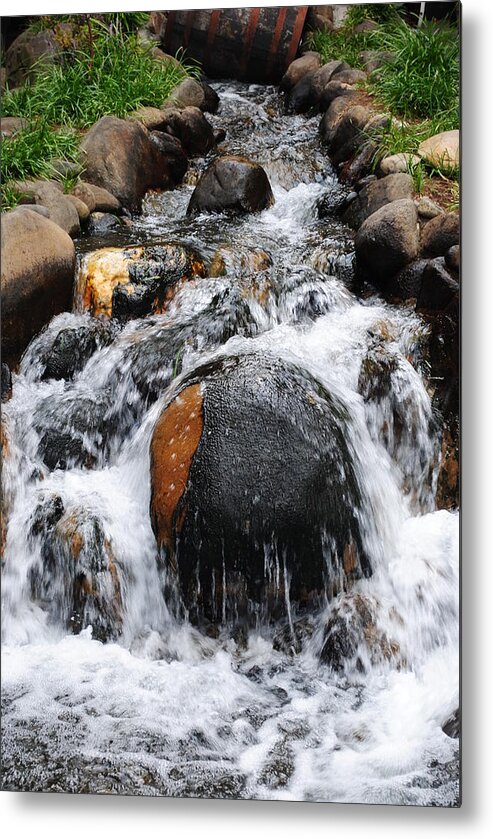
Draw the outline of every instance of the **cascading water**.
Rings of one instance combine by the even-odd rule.
[[[66,381],[46,374],[45,357],[61,333],[91,325],[76,296],[73,313],[60,314],[28,347],[5,410],[3,486],[8,518],[2,584],[4,788],[383,803],[453,805],[458,801],[458,746],[441,728],[458,706],[458,513],[435,510],[434,498],[439,451],[438,438],[420,359],[427,328],[411,310],[391,307],[375,296],[362,300],[351,294],[352,236],[335,218],[344,193],[317,141],[317,120],[282,115],[276,90],[234,83],[216,85],[223,106],[216,119],[228,132],[225,151],[247,155],[265,166],[277,203],[257,216],[185,216],[192,185],[148,197],[141,217],[112,237],[111,246],[172,240],[190,246],[209,260],[220,247],[224,252],[225,276],[193,280],[179,289],[165,315],[154,315],[99,332],[88,356]],[[247,639],[221,632],[210,638],[174,615],[166,596],[150,519],[149,445],[166,397],[199,363],[246,354],[276,359],[307,371],[341,403],[348,417],[347,440],[364,501],[359,513],[362,538],[374,571],[307,618],[291,609],[287,566],[266,553],[265,572],[286,597],[284,629],[259,619]],[[260,250],[268,253],[270,266],[254,274],[241,255]],[[343,636],[344,656],[323,655],[331,631]],[[82,281],[85,254],[106,243],[88,239],[79,241]]]

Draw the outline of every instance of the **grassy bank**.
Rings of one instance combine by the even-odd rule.
[[[89,127],[106,114],[123,117],[136,108],[147,105],[160,106],[183,77],[194,72],[194,68],[175,60],[165,61],[154,58],[151,46],[142,45],[134,29],[142,24],[142,14],[122,15],[106,15],[95,18],[80,16],[74,24],[69,17],[50,21],[60,48],[52,63],[40,64],[32,81],[12,90],[6,90],[2,98],[2,116],[22,117],[28,120],[27,128],[3,141],[1,157],[2,208],[15,206],[16,196],[12,188],[12,180],[48,176],[50,158],[77,159],[78,132]],[[34,28],[46,26],[44,18],[35,21]]]
[[[415,153],[422,141],[437,133],[459,128],[459,36],[457,28],[449,22],[425,22],[418,28],[411,27],[401,18],[395,7],[384,6],[386,16],[378,21],[378,28],[356,33],[353,27],[362,21],[382,14],[378,6],[358,6],[351,9],[343,29],[334,32],[316,31],[310,35],[309,46],[320,53],[324,62],[334,59],[346,60],[354,68],[364,69],[363,51],[375,51],[389,53],[388,60],[376,71],[369,76],[363,87],[374,97],[379,107],[388,111],[395,119],[383,141],[379,156],[390,155],[400,152]],[[420,169],[413,172],[418,186],[428,176],[438,175],[456,181],[460,173],[436,170],[427,172]]]

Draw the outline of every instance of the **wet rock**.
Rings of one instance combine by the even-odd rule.
[[[413,181],[410,175],[402,173],[387,176],[383,178],[372,181],[358,193],[358,198],[350,204],[343,216],[343,221],[354,229],[358,229],[367,218],[382,207],[396,200],[412,198],[414,191]]]
[[[286,738],[284,738],[276,744],[269,753],[268,758],[261,771],[258,781],[261,784],[275,790],[285,787],[289,782],[295,770],[295,762],[294,753]]]
[[[428,262],[423,272],[421,287],[417,299],[416,308],[419,310],[443,310],[459,292],[459,283],[447,272],[444,258],[436,258]]]
[[[35,32],[27,28],[13,42],[8,48],[5,54],[5,66],[7,81],[10,87],[16,87],[20,85],[27,79],[31,79],[49,64],[53,62],[55,56],[59,53],[61,48],[56,41],[55,33],[50,30]]]
[[[341,181],[351,184],[365,178],[372,169],[374,157],[377,147],[376,143],[370,142],[366,142],[352,160],[347,162],[342,168],[339,176]]]
[[[213,129],[200,108],[189,106],[181,110],[177,109],[171,109],[167,111],[165,130],[178,139],[183,147],[189,155],[204,155],[214,147],[215,141]]]
[[[460,238],[460,218],[458,214],[454,213],[443,213],[427,222],[421,232],[420,250],[422,257],[435,257],[444,256],[449,249],[454,245],[459,244]]]
[[[120,201],[106,189],[97,185],[79,181],[72,190],[72,195],[78,198],[86,204],[90,212],[96,212],[121,214],[122,208]]]
[[[243,251],[224,246],[216,250],[210,266],[210,276],[214,277],[219,276],[224,276],[231,272],[240,273],[250,273],[261,272],[272,266],[272,258],[267,252],[260,249]]]
[[[399,153],[383,158],[379,163],[377,169],[377,174],[383,177],[394,174],[401,173],[409,173],[411,169],[420,163],[420,158],[416,155],[403,153]]]
[[[238,213],[244,213],[260,211],[272,205],[274,200],[270,184],[264,169],[259,165],[243,157],[235,156],[223,156],[215,159],[201,177],[193,193],[187,211],[188,215],[199,212],[221,212],[226,211]]]
[[[164,244],[121,248],[104,248],[93,252],[84,257],[80,267],[77,289],[81,309],[95,316],[126,318],[144,316],[148,314],[163,312],[180,284],[198,276],[205,276],[205,268],[201,260],[192,250],[180,245]]]
[[[223,344],[234,335],[238,334],[250,337],[256,333],[255,323],[245,292],[234,284],[215,293],[210,303],[203,311],[181,322],[157,320],[145,334],[144,343],[135,342],[129,345],[124,357],[122,368],[126,370],[130,369],[133,382],[147,406],[160,397],[163,391],[182,370],[182,363],[188,350],[202,351],[206,348],[215,348]]]
[[[440,133],[429,138],[421,143],[418,150],[418,154],[429,164],[438,168],[442,171],[446,172],[455,170],[459,166],[460,160],[460,133],[458,129]]]
[[[148,131],[139,123],[107,116],[101,119],[91,128],[81,144],[81,150],[84,155],[85,178],[87,182],[106,189],[119,200],[122,206],[133,212],[139,212],[144,195],[151,188],[171,188],[175,183],[167,155],[161,151],[157,144],[152,142]]]
[[[43,610],[48,612],[53,624],[61,622],[75,634],[92,625],[93,637],[101,641],[115,640],[120,635],[122,626],[122,606],[120,574],[111,543],[105,535],[103,524],[96,515],[82,508],[66,507],[59,495],[43,494],[33,514],[30,527],[30,537],[33,542],[39,541],[41,546],[41,556],[39,564],[32,567],[29,580],[32,598]]]
[[[68,327],[60,330],[51,345],[43,351],[41,362],[43,369],[41,379],[71,379],[75,373],[83,369],[89,358],[99,349],[109,344],[113,339],[113,333],[107,324],[97,321],[92,321],[86,325],[73,328]]]
[[[291,626],[289,623],[275,633],[273,640],[273,649],[291,656],[301,652],[305,643],[312,637],[315,630],[314,624],[311,618],[307,617],[296,621]]]
[[[77,210],[64,194],[59,184],[49,181],[39,180],[35,181],[25,181],[18,185],[22,194],[21,204],[34,200],[34,203],[45,207],[49,213],[50,220],[71,236],[74,237],[80,234],[80,222]]]
[[[460,247],[458,244],[453,246],[445,253],[445,261],[447,268],[455,274],[459,276],[460,270]]]
[[[166,157],[169,171],[174,183],[177,184],[181,182],[188,168],[188,157],[180,141],[171,135],[160,131],[152,131],[150,135],[151,141],[157,145],[160,150]],[[214,138],[216,143],[216,134]]]
[[[185,108],[189,106],[197,107],[206,112],[216,113],[219,106],[219,97],[212,87],[206,83],[190,77],[180,82],[166,101],[165,106],[170,105],[180,108]]]
[[[377,626],[378,602],[375,598],[358,593],[343,595],[332,609],[325,629],[323,645],[320,656],[322,662],[329,665],[335,672],[341,672],[348,668],[355,668],[364,672],[368,664],[374,664],[384,661],[398,660],[399,648],[397,643],[388,639],[386,634]]]
[[[416,260],[399,271],[389,282],[386,290],[391,299],[403,301],[417,298],[420,292],[422,283],[424,270],[428,264],[428,260]]]
[[[116,422],[109,393],[96,391],[92,393],[68,391],[54,406],[52,397],[41,401],[35,409],[34,418],[34,427],[40,439],[38,452],[49,471],[57,469],[67,470],[73,467],[92,468],[103,463],[107,453],[107,446],[111,433],[115,430]]]
[[[316,603],[327,585],[336,587],[341,579],[343,556],[349,550],[354,561],[347,569],[347,582],[372,572],[361,541],[357,513],[363,502],[346,441],[345,424],[350,421],[340,403],[306,372],[279,359],[249,355],[220,358],[191,372],[170,396],[153,432],[151,444],[151,521],[167,572],[175,582],[193,622],[224,620],[243,621],[262,619],[278,619],[286,615],[286,582],[289,578],[289,599],[301,606]],[[327,582],[327,568],[334,568],[334,578]]]
[[[458,707],[455,712],[449,717],[442,727],[443,732],[448,736],[454,739],[458,739],[460,736],[460,721],[460,710]]]
[[[392,377],[398,368],[398,363],[396,357],[390,354],[381,343],[369,348],[362,361],[358,381],[357,391],[362,395],[365,402],[375,401],[379,401],[391,394],[392,390]]]
[[[443,430],[436,493],[436,508],[449,510],[458,509],[460,498],[460,460],[458,430],[458,420],[450,425],[446,424]]]
[[[287,111],[299,114],[307,112],[312,105],[312,83],[315,72],[309,72],[301,78],[290,92],[287,98]]]
[[[124,222],[117,216],[111,213],[93,212],[88,217],[86,229],[87,234],[93,236],[103,236],[113,231],[120,229]]]
[[[13,211],[2,215],[1,225],[2,247],[1,271],[2,339],[2,352],[4,360],[14,367],[30,340],[54,315],[71,308],[75,258],[75,252],[72,240],[58,225],[38,214],[20,207]]]
[[[8,365],[4,361],[1,364],[1,402],[6,402],[11,398],[12,392],[12,378],[10,370]]]
[[[299,58],[294,60],[289,66],[284,75],[281,81],[280,87],[283,92],[290,92],[301,79],[308,73],[319,69],[321,65],[321,56],[317,53],[312,51],[306,53]]]
[[[419,242],[416,207],[411,199],[400,199],[382,207],[366,219],[355,236],[355,250],[358,269],[368,276],[369,280],[378,287],[398,271],[417,257]]]
[[[444,310],[429,310],[422,313],[430,328],[428,349],[430,369],[430,380],[434,384],[433,403],[434,409],[443,421],[442,455],[441,466],[438,483],[436,503],[438,508],[450,509],[459,506],[459,472],[458,468],[459,446],[459,402],[460,390],[459,386],[460,364],[460,301],[459,294],[455,293],[450,302]]]

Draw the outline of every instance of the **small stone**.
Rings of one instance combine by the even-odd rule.
[[[442,213],[426,223],[422,230],[421,235],[420,249],[422,257],[431,257],[444,256],[447,251],[454,245],[459,244],[460,236],[460,219],[458,214],[454,213]]]
[[[445,253],[445,261],[448,268],[455,273],[458,274],[460,273],[460,247],[458,244],[453,246]]]
[[[20,117],[4,117],[0,119],[0,134],[5,137],[10,137],[28,128],[28,120]]]
[[[136,121],[140,123],[149,130],[159,130],[166,126],[166,114],[164,110],[157,108],[146,106],[137,109],[129,113],[126,118],[127,120]]]
[[[85,203],[80,199],[74,195],[69,194],[65,197],[74,205],[78,213],[80,221],[82,222],[86,221],[89,217],[90,213],[89,209]]]
[[[421,143],[418,150],[419,155],[428,163],[443,171],[450,171],[455,169],[459,166],[460,160],[460,131],[458,129],[440,133],[429,138]]]
[[[404,153],[398,153],[382,159],[379,164],[377,170],[379,175],[384,176],[399,173],[409,173],[414,167],[420,163],[421,159],[417,155]]]
[[[444,212],[440,207],[427,196],[423,196],[418,199],[416,203],[418,214],[421,218],[428,219],[428,220],[436,217]]]
[[[301,79],[305,75],[310,72],[318,70],[321,65],[321,57],[317,52],[309,51],[291,63],[285,73],[281,81],[281,90],[288,93]]]

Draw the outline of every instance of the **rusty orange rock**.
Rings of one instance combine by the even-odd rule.
[[[202,435],[204,422],[202,389],[200,384],[194,384],[186,388],[175,398],[161,416],[155,428],[151,443],[151,468],[153,492],[151,502],[151,514],[159,543],[172,550],[174,531],[179,532],[185,513],[177,509],[187,485],[191,465]]]

